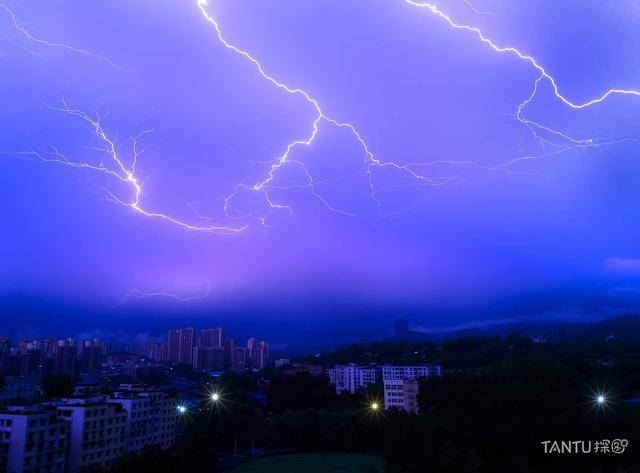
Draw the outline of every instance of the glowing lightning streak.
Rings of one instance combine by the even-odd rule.
[[[326,115],[321,108],[319,102],[303,89],[290,87],[266,72],[260,62],[248,52],[230,43],[223,35],[219,24],[206,10],[207,0],[197,0],[197,4],[203,16],[214,28],[218,39],[225,47],[242,56],[254,65],[262,77],[282,90],[294,95],[302,96],[317,111],[311,132],[306,138],[293,141],[286,147],[285,152],[273,162],[265,179],[250,186],[244,184],[237,186],[235,191],[225,199],[225,210],[229,210],[231,200],[241,188],[249,190],[262,191],[271,208],[284,208],[291,211],[290,207],[273,203],[265,189],[274,179],[276,171],[287,162],[294,162],[290,158],[291,153],[297,146],[311,146],[318,133],[319,123],[323,120],[334,126],[347,128],[358,141],[365,153],[371,195],[377,202],[372,177],[372,167],[391,167],[408,174],[412,177],[432,185],[440,185],[456,178],[435,181],[412,170],[412,166],[420,166],[420,163],[401,165],[391,161],[383,162],[376,158],[359,132],[353,124],[346,122],[341,122]],[[537,93],[539,84],[544,78],[552,86],[555,96],[570,108],[579,110],[602,102],[612,95],[633,95],[640,96],[640,90],[610,89],[598,97],[583,103],[575,103],[561,94],[556,81],[533,56],[522,53],[516,48],[499,46],[485,35],[479,28],[468,25],[456,23],[452,18],[440,10],[433,4],[417,2],[413,0],[404,0],[411,6],[428,10],[447,22],[453,29],[464,30],[474,33],[480,41],[488,45],[497,52],[515,54],[519,59],[529,62],[540,74],[530,95],[517,108],[516,119],[530,130],[533,136],[542,143],[558,146],[540,136],[536,130],[540,130],[563,139],[577,146],[591,146],[594,139],[578,139],[523,117],[523,111],[534,98]],[[313,191],[314,195],[320,199],[330,210],[337,210],[347,215],[352,214],[331,207],[326,200]],[[300,161],[294,161],[302,166],[309,181],[309,185],[313,187],[313,181],[308,171]],[[505,169],[507,162],[487,169]],[[476,10],[470,2],[464,1],[471,7]],[[452,160],[451,164],[458,164]],[[568,148],[561,147],[563,151]]]
[[[248,60],[257,70],[262,78],[290,94],[302,97],[315,111],[315,117],[310,131],[306,137],[294,140],[287,145],[284,152],[272,162],[266,177],[252,185],[240,184],[224,199],[224,209],[228,216],[233,210],[231,201],[241,189],[261,192],[270,208],[292,210],[289,206],[273,202],[268,192],[278,169],[289,162],[300,166],[304,171],[313,194],[329,209],[347,215],[354,214],[332,207],[314,188],[315,183],[306,167],[298,160],[291,159],[291,154],[297,147],[310,147],[318,135],[320,125],[322,121],[339,128],[346,128],[355,138],[364,152],[371,196],[378,203],[373,182],[372,168],[391,167],[427,185],[441,185],[453,181],[456,177],[432,179],[416,172],[412,168],[431,164],[415,163],[401,165],[391,161],[383,162],[376,158],[360,133],[353,124],[336,120],[323,112],[318,101],[303,89],[291,87],[267,73],[260,62],[248,52],[237,47],[225,39],[218,23],[206,10],[207,0],[197,0],[197,5],[205,19],[214,27],[218,40],[228,49]],[[70,109],[63,100],[64,108],[60,109],[50,108],[78,117],[86,122],[106,147],[100,150],[107,154],[115,170],[101,163],[97,166],[84,162],[72,161],[52,146],[48,152],[37,150],[30,153],[44,161],[101,172],[118,179],[131,187],[134,194],[132,201],[125,202],[107,190],[111,200],[146,216],[164,220],[188,230],[231,233],[242,231],[247,225],[235,227],[191,225],[162,213],[151,212],[141,207],[142,185],[136,173],[136,165],[142,153],[137,150],[137,142],[146,132],[134,139],[132,164],[128,166],[120,159],[115,144],[104,131],[99,116],[95,120],[82,111]],[[640,95],[640,90],[610,89],[598,97],[583,103],[575,103],[561,94],[555,80],[537,61],[534,57],[523,53],[512,47],[501,47],[485,36],[479,28],[457,23],[433,4],[404,0],[408,5],[428,10],[448,23],[452,28],[470,32],[498,53],[510,53],[531,64],[540,74],[534,84],[533,91],[518,107],[516,119],[528,128],[541,143],[556,145],[540,136],[535,130],[540,130],[559,137],[579,147],[594,146],[591,139],[577,139],[523,117],[523,111],[536,95],[539,83],[544,79],[552,86],[555,96],[571,109],[582,109],[602,102],[612,95]],[[19,25],[13,12],[1,3],[0,8],[7,12],[15,28],[31,41],[51,47],[57,47],[105,61],[117,68],[108,58],[68,45],[46,41],[35,36]],[[526,157],[491,167],[486,167],[474,162],[440,161],[451,164],[474,164],[482,168],[503,170],[512,163],[535,157]],[[264,225],[267,216],[258,218]],[[253,215],[241,215],[242,220]],[[568,148],[561,146],[560,153]]]
[[[371,151],[366,142],[353,124],[339,121],[325,114],[318,101],[302,88],[293,88],[266,72],[260,61],[246,51],[232,44],[223,36],[221,28],[217,22],[206,10],[207,0],[197,0],[197,4],[204,19],[212,25],[220,42],[228,49],[243,57],[254,65],[260,75],[279,89],[283,90],[290,94],[300,96],[315,109],[316,115],[312,125],[312,130],[306,138],[293,141],[286,146],[285,150],[272,164],[265,179],[250,186],[245,184],[238,185],[234,191],[225,200],[225,211],[231,210],[231,201],[241,189],[261,191],[271,209],[282,208],[292,212],[289,206],[273,203],[270,198],[266,189],[269,184],[274,180],[276,171],[288,162],[293,162],[290,158],[291,153],[298,147],[303,146],[308,147],[313,143],[319,131],[320,122],[324,121],[336,127],[348,129],[358,142],[365,153],[365,162],[368,166],[367,173],[372,197],[376,200],[371,171],[371,167],[391,167],[427,184],[440,185],[439,179],[435,181],[428,177],[417,173],[408,166],[389,161],[385,162],[378,160]],[[314,190],[313,194],[320,199],[325,206],[331,210],[337,211],[345,215],[354,215],[349,212],[333,208]],[[294,163],[302,166],[311,186],[314,184],[308,171],[298,160]],[[259,219],[264,223],[266,217]]]
[[[65,165],[71,167],[89,169],[114,177],[133,189],[133,199],[127,202],[117,197],[109,190],[105,190],[112,201],[129,208],[142,215],[163,220],[188,230],[207,232],[236,233],[244,230],[247,226],[232,227],[209,225],[204,226],[191,224],[178,220],[163,213],[147,211],[141,204],[143,185],[136,173],[136,166],[144,151],[138,149],[138,140],[152,130],[145,130],[133,139],[133,155],[132,164],[128,167],[121,158],[114,142],[106,133],[101,123],[99,115],[96,119],[79,110],[69,108],[66,101],[62,98],[63,108],[47,107],[53,110],[66,113],[81,119],[89,125],[98,139],[102,142],[105,148],[97,148],[110,158],[110,162],[115,169],[104,164],[94,165],[84,162],[73,161],[53,147],[48,153],[37,149],[31,153],[43,161]]]
[[[0,9],[5,11],[9,17],[15,29],[21,33],[25,37],[31,41],[38,44],[53,48],[58,48],[67,50],[71,52],[94,58],[105,62],[114,68],[120,70],[124,70],[117,65],[110,59],[104,56],[66,44],[48,41],[35,36],[22,26],[18,22],[15,15],[11,9],[4,4],[0,4]]]
[[[553,89],[554,95],[566,105],[574,109],[582,109],[602,102],[612,95],[631,95],[640,96],[640,90],[626,89],[609,89],[600,96],[583,103],[577,103],[570,100],[560,93],[559,88],[556,81],[533,56],[521,52],[517,49],[512,47],[503,47],[499,46],[485,35],[479,28],[464,24],[458,24],[449,16],[432,4],[417,2],[413,0],[405,0],[406,4],[419,8],[426,9],[447,22],[453,29],[464,30],[474,33],[480,41],[486,44],[498,53],[512,53],[522,60],[529,62],[535,68],[540,72],[542,78],[546,79]]]
[[[128,302],[132,298],[146,299],[149,298],[162,297],[174,299],[179,302],[191,302],[205,299],[209,296],[211,288],[209,280],[207,281],[205,290],[202,294],[191,296],[180,296],[174,293],[164,292],[146,293],[138,289],[132,289],[123,297],[118,305],[122,305]]]

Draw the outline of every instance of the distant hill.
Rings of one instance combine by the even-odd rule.
[[[469,336],[504,336],[514,333],[535,337],[548,341],[578,340],[583,341],[600,341],[608,339],[628,340],[640,340],[640,314],[632,314],[612,318],[597,322],[587,322],[583,323],[577,322],[563,322],[555,323],[547,321],[542,322],[530,321],[515,323],[490,325],[482,328],[475,328],[453,331],[441,334],[441,338],[455,338]]]

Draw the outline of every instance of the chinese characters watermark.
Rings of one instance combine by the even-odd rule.
[[[628,439],[604,439],[602,440],[574,440],[576,441],[564,440],[560,441],[556,440],[546,440],[541,442],[545,454],[588,454],[592,453],[601,454],[623,454],[629,445]]]

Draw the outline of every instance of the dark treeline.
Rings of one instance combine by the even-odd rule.
[[[285,377],[275,372],[261,373],[271,381],[266,389],[267,403],[264,408],[242,394],[256,385],[256,377],[231,375],[224,378],[225,403],[215,409],[205,406],[188,418],[185,434],[175,447],[166,451],[150,450],[139,456],[123,459],[113,471],[118,473],[176,471],[215,471],[222,463],[215,458],[234,451],[246,452],[253,448],[280,450],[368,452],[384,455],[389,473],[413,472],[453,473],[466,472],[485,473],[539,472],[543,473],[628,472],[640,471],[634,450],[640,428],[640,408],[623,400],[639,393],[640,364],[632,355],[611,366],[569,354],[570,350],[551,347],[532,347],[526,339],[512,337],[508,339],[460,339],[435,348],[433,352],[461,364],[466,356],[478,356],[487,362],[479,368],[474,362],[471,369],[454,368],[443,377],[422,380],[419,398],[420,415],[391,410],[372,413],[366,401],[379,394],[337,395],[324,377],[314,377],[305,373]],[[544,455],[541,440],[597,440],[627,438],[631,445],[624,454]],[[607,409],[595,409],[594,396],[598,386],[610,392],[611,403]],[[386,357],[403,348],[390,344],[381,348],[376,356]],[[400,356],[412,357],[418,349],[407,353],[406,345]],[[373,353],[368,345],[361,353]]]

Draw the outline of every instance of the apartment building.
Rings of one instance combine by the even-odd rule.
[[[58,416],[70,423],[67,467],[70,472],[85,467],[107,467],[114,462],[117,458],[126,453],[126,434],[127,412],[121,405],[105,403],[98,398],[82,399],[70,398],[62,401],[57,407]]]
[[[5,410],[0,412],[0,471],[10,473],[43,472],[59,473],[65,472],[68,431],[68,424],[51,412],[20,406],[22,407],[9,407]]]
[[[419,391],[419,379],[441,375],[441,367],[438,365],[407,365],[403,366],[389,365],[382,366],[382,378],[384,390],[384,405],[386,409],[392,408],[396,408],[410,412],[418,413],[418,404],[417,400]]]
[[[335,385],[336,392],[339,393],[345,391],[352,393],[365,389],[368,385],[377,383],[380,379],[380,368],[376,366],[359,366],[355,364],[337,365],[332,369],[328,369],[327,373],[331,384]]]
[[[132,389],[115,392],[107,399],[107,403],[120,405],[126,412],[125,441],[127,452],[136,453],[149,446],[158,446],[162,448],[167,448],[172,445],[175,439],[175,432],[177,413],[175,408],[177,400],[160,391],[141,391]]]

